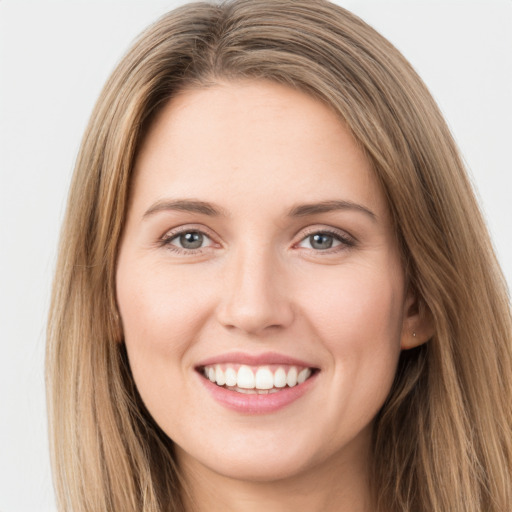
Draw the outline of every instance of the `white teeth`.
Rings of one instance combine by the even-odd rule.
[[[312,372],[311,368],[298,368],[295,366],[276,367],[264,366],[254,369],[247,365],[225,365],[217,364],[213,366],[205,366],[202,371],[205,377],[219,386],[223,386],[235,391],[245,393],[253,393],[264,394],[277,392],[281,389],[287,387],[293,387],[304,382],[311,376]]]
[[[267,394],[272,393],[277,391],[279,391],[275,389],[271,390],[247,389],[241,388],[234,386],[236,387],[229,387],[230,390],[245,394]]]
[[[270,389],[274,387],[274,377],[272,373],[268,367],[262,367],[257,370],[255,378],[255,387],[260,390],[266,390]]]
[[[282,367],[278,368],[274,375],[274,386],[277,388],[282,388],[286,386],[286,373]]]
[[[255,379],[254,375],[252,371],[248,366],[242,365],[239,369],[237,375],[237,385],[239,388],[250,389],[255,389]]]
[[[226,382],[225,375],[223,371],[219,365],[217,365],[215,369],[215,377],[216,383],[220,386],[224,385]]]
[[[236,389],[237,393],[238,392],[246,394],[254,394],[257,392],[253,390],[255,389],[246,389],[238,387]]]
[[[237,385],[237,374],[236,372],[233,368],[229,367],[225,369],[225,382],[226,386],[232,387]]]
[[[290,367],[292,368],[288,371],[287,378],[287,383],[289,387],[294,387],[297,383],[297,369],[294,367]]]
[[[305,368],[299,373],[297,379],[297,383],[300,384],[304,382],[311,374],[311,370],[309,368]]]

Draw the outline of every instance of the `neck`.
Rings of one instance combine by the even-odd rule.
[[[369,443],[363,447],[359,446],[357,451],[352,454],[337,454],[306,470],[282,479],[269,481],[251,481],[237,479],[214,472],[197,461],[188,457],[177,449],[178,460],[186,489],[184,499],[186,512],[262,512],[293,512],[305,510],[309,512],[369,512],[374,510],[370,499],[371,493],[369,478]]]

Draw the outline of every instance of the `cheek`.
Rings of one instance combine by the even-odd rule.
[[[170,400],[179,405],[179,400],[173,400],[182,392],[186,381],[185,377],[190,368],[191,362],[187,358],[188,351],[197,339],[204,319],[204,307],[200,308],[202,286],[200,280],[186,272],[172,272],[173,268],[155,261],[148,265],[134,264],[120,258],[117,275],[117,298],[123,325],[124,337],[133,376],[140,394],[147,407],[156,418],[167,417],[165,406]]]
[[[366,339],[365,345],[389,341],[399,343],[402,322],[404,293],[403,292],[403,279],[400,272],[378,270],[374,271],[356,266],[352,266],[332,275],[317,276],[304,287],[308,289],[307,295],[302,302],[308,310],[308,316],[321,333],[321,337],[332,346],[333,354],[346,344],[353,345],[356,340]]]
[[[117,298],[121,314],[126,342],[132,345],[141,345],[148,349],[160,352],[178,353],[186,347],[187,342],[201,323],[201,311],[198,307],[201,302],[202,287],[200,280],[183,272],[174,272],[164,265],[129,265],[121,260],[117,271]]]
[[[307,286],[310,299],[304,316],[308,318],[316,336],[328,351],[331,362],[333,389],[339,396],[330,396],[322,406],[334,417],[343,422],[347,421],[361,424],[371,421],[386,399],[393,381],[400,352],[400,338],[403,316],[403,278],[399,271],[371,271],[367,268],[352,266],[338,273],[335,279],[330,276],[323,279],[319,276]],[[311,295],[317,298],[311,301]]]
[[[179,271],[161,262],[130,261],[127,256],[123,259],[122,254],[118,263],[117,280],[117,298],[123,325],[125,343],[133,377],[140,396],[153,417],[169,434],[180,431],[180,419],[189,413],[187,400],[182,398],[189,396],[189,372],[192,365],[190,358],[190,349],[198,339],[200,330],[205,320],[205,308],[204,284],[193,272]]]

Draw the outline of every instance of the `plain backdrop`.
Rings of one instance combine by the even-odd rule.
[[[147,0],[143,1],[0,0],[0,512],[38,512],[55,511],[48,456],[44,390],[44,358],[45,326],[60,223],[62,219],[70,177],[83,130],[102,85],[135,36],[149,23],[168,10],[184,2]],[[481,201],[508,282],[512,284],[512,175],[510,151],[512,144],[512,0],[373,1],[339,0],[339,4],[352,10],[390,39],[407,57],[422,77],[440,105],[461,149]]]

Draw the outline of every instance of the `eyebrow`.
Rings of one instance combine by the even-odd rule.
[[[304,204],[293,207],[289,212],[287,216],[296,217],[300,217],[330,212],[340,210],[352,210],[364,213],[366,215],[371,218],[371,220],[375,222],[377,220],[377,216],[371,210],[364,206],[350,201],[340,200],[329,200],[324,202]]]
[[[197,213],[209,216],[228,216],[227,212],[218,206],[208,202],[190,199],[178,199],[174,200],[162,200],[155,203],[144,213],[143,218],[148,217],[155,213],[162,211],[183,211]],[[351,210],[363,213],[369,217],[372,221],[376,221],[377,218],[375,214],[365,206],[350,201],[342,200],[329,200],[316,203],[308,203],[295,206],[290,209],[287,216],[292,217],[301,217],[318,214],[326,213],[339,210]]]
[[[222,209],[210,203],[198,200],[180,199],[175,200],[167,200],[159,201],[154,204],[144,213],[143,217],[145,218],[155,213],[162,211],[183,211],[197,213],[210,216],[227,215]]]

